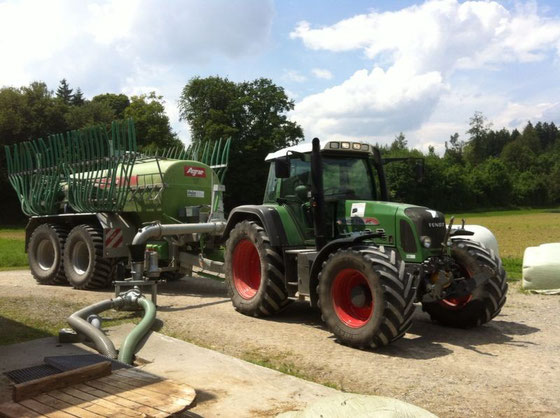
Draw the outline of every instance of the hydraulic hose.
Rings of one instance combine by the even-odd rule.
[[[119,352],[118,359],[120,361],[127,364],[131,364],[136,347],[140,341],[149,330],[154,322],[156,315],[156,308],[152,301],[142,297],[137,298],[136,303],[144,309],[144,316],[140,322],[128,335],[122,345]]]
[[[84,318],[94,314],[98,314],[106,310],[113,308],[116,304],[115,300],[109,299],[94,304],[80,310],[72,314],[67,320],[69,324],[76,332],[81,333],[90,338],[99,352],[103,355],[110,358],[115,359],[117,358],[117,352],[114,345],[111,341],[102,331],[91,324]]]

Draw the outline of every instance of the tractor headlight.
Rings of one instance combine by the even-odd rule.
[[[422,236],[420,239],[422,245],[426,248],[430,248],[432,243],[431,240],[431,238],[427,236]]]

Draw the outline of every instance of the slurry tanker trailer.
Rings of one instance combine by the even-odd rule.
[[[102,128],[91,128],[6,147],[9,178],[19,196],[23,211],[31,217],[26,229],[26,245],[32,274],[40,284],[69,283],[80,290],[105,286],[115,277],[130,277],[116,282],[144,283],[191,273],[193,266],[225,274],[227,288],[236,311],[253,316],[276,315],[293,300],[306,300],[321,311],[324,322],[341,343],[360,348],[383,346],[403,336],[411,324],[416,302],[436,321],[451,326],[466,328],[486,323],[498,314],[506,300],[507,282],[501,260],[493,250],[470,238],[474,233],[446,224],[443,213],[420,206],[389,202],[383,166],[392,160],[382,158],[377,148],[366,143],[342,140],[307,143],[268,154],[270,169],[263,204],[236,207],[226,219],[222,204],[230,141],[182,150],[177,149],[150,156],[137,151],[133,122],[114,122],[109,132]]]

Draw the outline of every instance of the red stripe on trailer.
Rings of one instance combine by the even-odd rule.
[[[123,240],[123,237],[121,233],[121,236],[120,236],[112,247],[119,247]]]
[[[120,231],[119,227],[115,229],[107,229],[105,242],[105,246],[109,246],[111,242]]]

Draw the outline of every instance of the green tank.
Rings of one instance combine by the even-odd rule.
[[[212,202],[212,191],[213,185],[219,185],[220,181],[214,170],[207,165],[197,161],[187,160],[157,160],[153,158],[136,163],[132,170],[129,180],[129,195],[125,202],[122,212],[135,214],[140,222],[147,222],[157,220],[163,223],[185,222],[190,218],[199,218],[199,214],[209,213]]]

